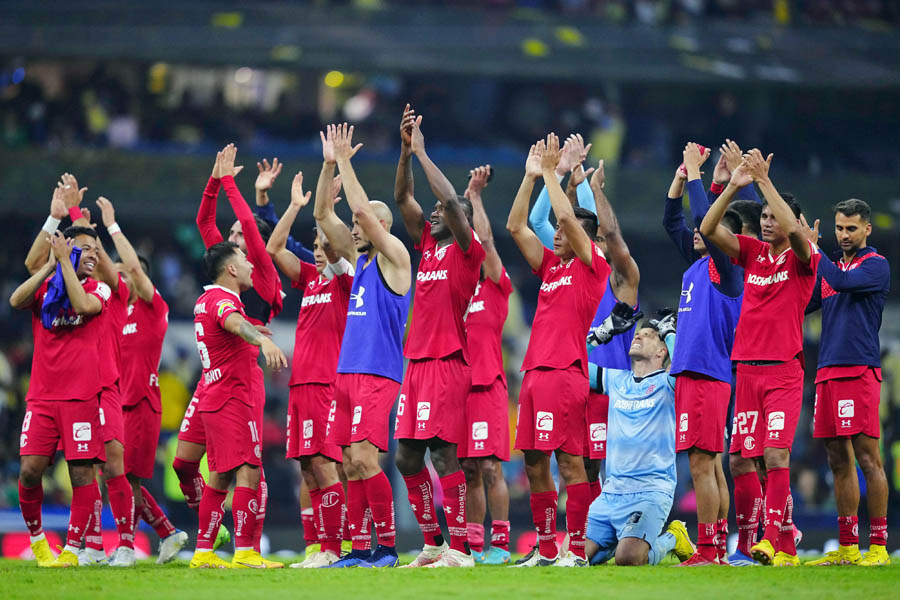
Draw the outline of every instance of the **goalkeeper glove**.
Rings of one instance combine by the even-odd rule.
[[[664,308],[657,311],[657,318],[650,321],[649,325],[658,331],[660,339],[664,341],[669,334],[674,334],[676,330],[677,320],[677,312],[670,308]]]
[[[587,338],[588,347],[591,349],[603,344],[607,344],[614,336],[628,331],[643,317],[643,313],[639,311],[635,311],[631,306],[623,302],[618,302],[607,317],[600,325],[589,331]]]

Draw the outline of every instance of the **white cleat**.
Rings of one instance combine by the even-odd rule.
[[[161,540],[159,544],[159,555],[156,564],[164,564],[174,559],[187,542],[189,538],[188,534],[181,530],[176,530],[174,533]]]
[[[565,555],[560,557],[553,565],[555,567],[584,567],[588,566],[587,560],[579,557],[569,550]]]
[[[325,568],[337,562],[340,558],[337,554],[329,550],[330,551],[325,551],[316,553],[311,562],[302,568]]]
[[[425,544],[422,551],[420,553],[411,563],[401,566],[400,568],[411,568],[424,567],[436,563],[444,552],[449,550],[449,547],[446,541],[440,546],[433,546]]]
[[[122,546],[120,546],[115,551],[109,562],[109,567],[133,567],[136,563],[136,559],[134,549]]]
[[[302,562],[293,563],[288,566],[291,568],[307,568],[309,564],[313,563],[316,559],[320,552],[311,552]]]
[[[555,565],[558,560],[558,556],[553,558],[547,558],[543,556],[538,552],[535,552],[531,558],[523,563],[512,565],[510,566],[517,568],[523,568],[538,567],[551,566]]]
[[[426,565],[426,568],[459,567],[475,567],[474,557],[470,554],[468,554],[449,548],[443,552],[438,560],[430,564]]]
[[[107,565],[109,560],[104,551],[89,548],[85,548],[78,551],[78,566],[94,566]]]

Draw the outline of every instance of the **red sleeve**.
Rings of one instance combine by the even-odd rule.
[[[85,292],[98,298],[102,304],[102,310],[106,309],[112,294],[111,288],[106,283],[88,278],[84,284]],[[125,300],[127,301],[127,286]]]
[[[422,253],[423,250],[433,238],[432,239],[431,232],[431,222],[426,220],[424,224],[422,235],[419,241],[415,243],[414,248]]]
[[[511,281],[505,268],[504,267],[501,273],[499,284],[498,283],[499,287],[503,295],[508,298],[513,291]]]
[[[347,273],[336,276],[339,285],[344,295],[349,297],[350,291],[351,293],[354,277],[354,276]]]
[[[197,226],[206,249],[224,240],[216,226],[216,206],[218,193],[220,185],[220,179],[210,177],[202,196],[201,202],[196,219]]]
[[[272,316],[279,314],[283,306],[283,301],[281,293],[281,283],[274,265],[266,250],[266,245],[259,232],[254,215],[239,191],[233,177],[229,175],[221,179],[225,192],[236,218],[241,224],[249,262],[253,263],[254,269],[252,274],[253,286],[260,297],[272,304]]]
[[[127,306],[130,293],[126,283],[124,279],[120,273],[118,276],[118,286],[116,292],[119,298],[123,305]]]
[[[233,313],[243,314],[233,299],[226,297],[217,299],[214,305],[214,317],[219,325],[219,326],[224,328],[224,321]]]
[[[158,290],[154,289],[154,295],[152,301],[148,303],[153,311],[159,313],[167,313],[169,308],[168,305]]]
[[[467,262],[471,262],[480,266],[486,257],[486,253],[477,235],[473,229],[472,232],[472,239],[470,244],[468,250],[462,252]]]
[[[764,245],[764,242],[748,236],[737,234],[736,236],[739,242],[740,249],[738,257],[734,258],[734,263],[745,268],[749,261],[753,259],[759,253],[760,245]]]
[[[318,276],[318,271],[315,265],[300,260],[300,273],[297,280],[291,282],[291,287],[302,290],[310,280]]]
[[[33,313],[40,319],[41,310],[42,308],[43,300],[48,288],[49,282],[53,275],[44,280],[35,293],[33,299],[31,307]]]
[[[808,274],[811,272],[814,273],[817,271],[818,264],[822,256],[818,249],[811,241],[807,240],[810,247],[811,254],[808,262],[803,262],[791,249],[791,254],[797,267],[798,271]]]
[[[543,282],[546,269],[553,263],[556,258],[555,254],[550,250],[543,246],[543,257],[542,262],[538,270],[533,270],[532,272],[540,277]]]
[[[598,276],[601,281],[605,282],[611,274],[611,269],[600,247],[592,241],[591,243],[592,249],[592,261],[590,269],[594,274]]]

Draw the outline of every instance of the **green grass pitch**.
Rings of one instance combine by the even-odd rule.
[[[129,600],[173,598],[196,600],[311,598],[369,600],[471,598],[499,598],[505,600],[562,598],[568,600],[605,598],[695,600],[714,598],[725,600],[754,599],[877,599],[896,597],[900,583],[900,564],[878,568],[841,567],[755,568],[710,567],[679,569],[668,566],[627,568],[611,566],[566,569],[550,568],[519,569],[481,566],[472,569],[408,570],[391,569],[303,570],[188,570],[185,560],[159,567],[148,560],[129,570],[98,567],[59,570],[37,568],[34,562],[4,560],[0,562],[0,595],[5,599],[114,599]]]

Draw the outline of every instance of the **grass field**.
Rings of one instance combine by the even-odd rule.
[[[723,600],[785,598],[789,600],[839,598],[843,600],[861,598],[878,600],[897,596],[900,583],[900,565],[878,568],[839,567],[815,568],[745,568],[713,567],[678,569],[667,566],[630,568],[610,566],[574,569],[514,569],[503,567],[477,567],[473,569],[407,570],[390,569],[306,570],[189,570],[184,560],[160,567],[148,561],[132,569],[117,570],[101,567],[62,570],[37,568],[33,562],[0,560],[0,597],[5,599],[32,598],[65,599],[69,598],[138,600],[176,597],[197,600],[309,598],[317,594],[328,600],[343,598],[389,599],[502,598],[513,600],[529,597],[574,599],[603,597],[696,600],[719,598]]]

